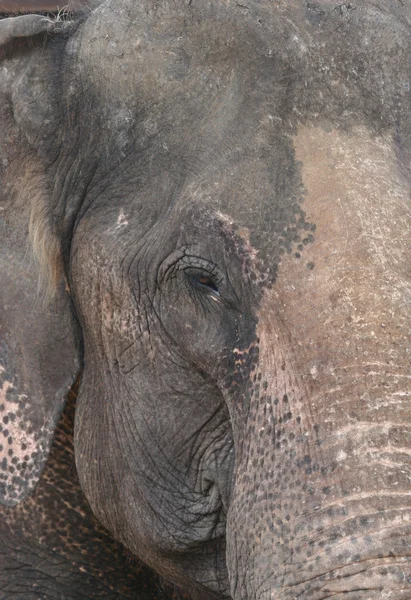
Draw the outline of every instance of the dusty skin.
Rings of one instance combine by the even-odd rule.
[[[371,137],[362,129],[349,134],[304,126],[295,137],[296,158],[301,161],[306,194],[304,204],[307,220],[316,224],[313,242],[297,248],[282,261],[276,285],[265,292],[261,304],[257,334],[260,340],[259,373],[271,373],[272,377],[259,398],[260,410],[251,430],[262,438],[260,476],[251,481],[255,503],[249,511],[260,514],[274,488],[264,469],[267,462],[276,484],[275,519],[282,523],[285,513],[288,518],[278,529],[281,542],[275,550],[275,562],[285,565],[278,575],[285,594],[298,569],[300,577],[309,579],[312,567],[320,556],[324,570],[330,569],[319,588],[333,594],[350,589],[366,587],[371,575],[376,589],[387,589],[387,598],[396,589],[397,579],[386,576],[385,568],[391,560],[378,555],[379,537],[387,529],[391,532],[393,553],[397,547],[396,537],[411,527],[407,506],[411,478],[409,406],[410,368],[410,265],[403,265],[402,256],[410,254],[408,190],[399,171],[392,141]],[[349,553],[355,535],[355,554],[368,562],[367,570],[360,568],[348,579],[348,570],[328,558],[335,544],[325,544],[326,535],[336,539],[335,546],[340,554]],[[273,541],[257,517],[254,521],[254,553],[269,552]],[[360,535],[359,519],[381,532],[376,539]],[[273,461],[265,440],[266,430],[277,434]],[[294,540],[314,538],[306,561],[303,543]],[[287,597],[299,597],[305,586],[299,585]],[[408,561],[405,556],[396,563],[408,573]],[[295,466],[299,464],[306,465],[305,478]],[[298,510],[290,512],[296,497],[300,498]],[[375,210],[376,201],[382,193],[385,201]],[[327,208],[330,202],[339,209],[332,213]],[[398,225],[404,234],[397,236]],[[241,540],[248,550],[249,541]]]

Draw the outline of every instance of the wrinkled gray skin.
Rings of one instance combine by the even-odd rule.
[[[21,501],[37,484],[67,389],[81,367],[82,379],[76,413],[74,447],[81,486],[97,518],[130,550],[170,580],[184,585],[197,598],[232,598],[239,600],[407,599],[411,597],[410,308],[411,8],[398,0],[355,1],[348,4],[296,0],[258,1],[184,0],[107,0],[73,23],[0,22],[3,55],[1,81],[2,228],[2,318],[3,403],[8,416],[6,439],[16,460],[12,474],[7,453],[1,492],[8,506]],[[36,301],[39,278],[42,298]]]

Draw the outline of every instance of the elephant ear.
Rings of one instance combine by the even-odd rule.
[[[24,499],[35,487],[47,459],[55,428],[61,414],[67,393],[78,373],[78,344],[70,297],[65,288],[58,236],[53,232],[52,223],[50,186],[47,182],[47,138],[52,137],[53,112],[50,102],[49,52],[46,46],[46,36],[60,25],[39,15],[27,15],[0,20],[0,334],[0,504],[13,505]],[[46,280],[52,291],[45,300],[39,292],[39,282]]]
[[[20,38],[26,39],[31,38],[36,35],[43,34],[56,28],[56,22],[43,16],[32,14],[6,19],[1,22],[0,31],[0,47],[5,45]]]

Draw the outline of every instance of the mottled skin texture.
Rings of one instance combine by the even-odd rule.
[[[0,599],[5,600],[13,599],[40,600],[80,600],[96,598],[107,600],[180,600],[184,597],[174,591],[110,537],[93,515],[81,491],[75,469],[73,448],[74,400],[72,395],[58,427],[51,453],[39,485],[31,496],[17,507],[0,507]]]
[[[282,0],[273,2],[106,0],[75,23],[62,24],[45,38],[8,44],[2,81],[13,81],[2,111],[7,134],[2,138],[6,255],[5,261],[4,380],[22,406],[7,441],[17,456],[18,481],[7,470],[3,496],[8,505],[21,500],[36,483],[67,387],[81,365],[82,378],[76,412],[74,447],[80,484],[96,516],[130,551],[199,599],[232,597],[236,600],[406,599],[411,596],[410,415],[410,305],[411,12],[408,4],[391,0],[343,4]],[[32,318],[31,310],[39,275],[51,308]],[[22,458],[21,420],[38,451],[28,466]],[[39,262],[27,265],[24,232]],[[27,268],[25,297],[15,272]],[[41,361],[32,362],[40,346]],[[21,152],[24,139],[31,150]],[[18,321],[23,309],[27,323]]]

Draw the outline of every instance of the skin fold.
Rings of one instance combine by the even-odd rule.
[[[82,374],[75,411],[74,454],[80,486],[97,520],[130,552],[196,599],[272,600],[379,599],[403,600],[411,596],[410,539],[410,194],[411,121],[410,116],[411,13],[408,4],[390,0],[343,4],[291,0],[238,2],[211,0],[189,2],[104,0],[75,18],[54,22],[34,16],[0,22],[1,168],[1,398],[3,408],[0,491],[6,530],[18,528],[20,507],[41,509],[41,476],[68,388]],[[64,523],[71,523],[74,506],[69,498]],[[58,474],[58,461],[48,465],[44,473]],[[110,554],[110,542],[105,540],[103,553]]]
[[[11,598],[39,599],[64,598],[68,600],[81,600],[85,598],[148,600],[179,600],[185,598],[182,594],[168,586],[136,560],[101,527],[93,515],[81,491],[75,471],[73,448],[73,434],[75,395],[71,394],[55,435],[54,444],[40,483],[31,497],[16,507],[0,507],[0,533],[2,541],[0,547],[0,597],[5,600]]]

